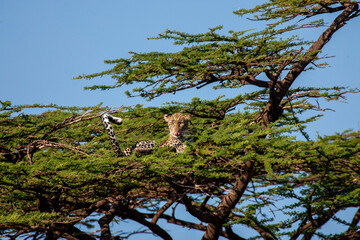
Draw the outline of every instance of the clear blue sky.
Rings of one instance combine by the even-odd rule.
[[[233,10],[252,6],[257,1],[235,0],[184,0],[180,1],[164,0],[151,1],[145,0],[122,1],[118,0],[97,1],[93,0],[0,0],[0,100],[10,100],[14,104],[51,103],[70,106],[90,106],[104,101],[104,105],[116,107],[123,105],[145,104],[159,106],[162,102],[188,100],[194,97],[194,92],[166,96],[149,103],[140,98],[127,98],[123,93],[125,89],[117,89],[109,91],[84,91],[83,86],[106,83],[112,79],[105,77],[93,82],[71,79],[79,75],[103,71],[110,67],[104,64],[103,60],[127,57],[129,51],[141,52],[156,51],[174,51],[178,48],[165,41],[147,40],[147,37],[153,37],[167,29],[173,29],[192,33],[205,32],[208,28],[223,24],[225,29],[241,30],[253,28],[256,24],[231,14]],[[360,30],[360,19],[353,20],[336,34],[324,49],[325,54],[337,57],[326,60],[332,67],[304,73],[298,80],[299,85],[326,86],[348,86],[360,88],[359,74],[360,64]],[[348,129],[360,129],[360,94],[348,96],[348,104],[323,105],[332,108],[337,112],[326,112],[324,118],[309,127],[310,137],[315,138],[317,131],[322,134],[330,134]],[[207,96],[205,92],[197,92],[196,96]],[[318,36],[311,32],[304,37]],[[220,94],[235,94],[229,91]]]

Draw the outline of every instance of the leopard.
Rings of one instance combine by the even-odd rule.
[[[168,147],[173,148],[175,149],[177,153],[181,153],[185,151],[185,146],[186,148],[185,142],[192,142],[192,139],[188,137],[191,133],[189,129],[189,123],[191,119],[191,115],[186,115],[182,113],[175,113],[171,115],[166,114],[164,115],[164,119],[168,124],[170,135],[160,146],[161,147]]]
[[[177,153],[184,153],[186,146],[185,142],[190,142],[193,140],[188,136],[192,133],[189,129],[189,123],[191,119],[191,116],[180,112],[179,113],[169,114],[164,114],[164,118],[165,122],[167,122],[170,134],[168,138],[164,142],[159,145],[160,148],[167,147],[171,149],[175,149]],[[151,140],[145,141],[141,141],[132,146],[127,148],[122,151],[118,143],[117,138],[111,123],[114,123],[120,125],[123,123],[123,119],[118,117],[113,116],[108,113],[104,113],[101,117],[102,122],[106,130],[116,156],[118,157],[129,156],[133,153],[135,153],[139,155],[150,154],[156,146],[156,142]]]

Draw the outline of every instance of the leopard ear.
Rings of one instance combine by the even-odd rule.
[[[167,123],[170,119],[171,115],[167,114],[164,114],[164,118]]]
[[[192,120],[191,119],[191,115],[184,115],[184,119],[188,121]]]

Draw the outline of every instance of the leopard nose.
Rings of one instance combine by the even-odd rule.
[[[180,136],[180,132],[174,132],[175,137],[176,136]]]

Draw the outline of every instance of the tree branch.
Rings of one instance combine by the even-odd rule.
[[[179,226],[186,227],[190,229],[193,229],[202,231],[206,231],[206,226],[201,224],[197,224],[195,223],[182,220],[176,218],[165,214],[162,214],[160,218],[167,220],[168,223],[174,224]],[[239,236],[232,231],[231,227],[226,227],[225,230],[220,232],[220,235],[230,240],[245,240],[245,239]],[[147,218],[151,218],[155,215],[151,214],[147,214],[146,216]]]
[[[353,233],[355,232],[360,221],[360,207],[355,214],[349,227],[347,231],[345,232],[348,233]]]
[[[160,237],[165,240],[172,240],[172,238],[166,231],[156,224],[147,221],[145,216],[147,214],[143,214],[134,209],[132,209],[126,206],[121,206],[121,207],[118,212],[117,210],[117,215],[118,215],[124,219],[128,218],[129,219],[133,220],[149,228],[152,232]]]
[[[68,226],[65,231],[61,236],[66,239],[71,240],[95,240],[97,239],[89,235],[82,231],[81,231],[77,228],[71,225],[72,226]]]
[[[262,119],[265,124],[275,121],[280,117],[282,113],[280,103],[285,96],[288,91],[293,83],[297,78],[313,60],[315,60],[317,56],[320,51],[326,44],[331,38],[334,33],[344,26],[346,22],[350,19],[352,14],[356,13],[358,10],[358,3],[352,3],[347,5],[345,9],[320,36],[317,41],[314,42],[304,55],[304,59],[300,61],[293,65],[291,69],[282,81],[278,82],[277,87],[275,91],[275,101],[268,102],[265,108],[260,116],[258,120]]]
[[[225,237],[226,237],[230,240],[244,240],[246,239],[239,236],[233,232],[231,227],[229,226],[227,227],[225,227],[225,233],[226,233]]]
[[[349,20],[350,16],[358,10],[358,3],[348,4],[345,9],[332,23],[320,36],[317,41],[315,41],[304,55],[304,59],[295,64],[290,71],[286,76],[281,82],[281,87],[277,91],[279,99],[282,99],[292,84],[309,63],[313,61],[316,57],[320,50],[325,46],[327,42],[329,42],[333,34],[346,24],[345,23]]]
[[[202,211],[202,209],[193,205],[192,202],[192,200],[187,196],[182,187],[174,183],[172,187],[181,195],[181,200],[185,206],[187,211],[193,216],[199,219],[200,221],[208,223],[213,222],[218,222],[219,220],[219,218],[213,214],[207,211]]]
[[[290,240],[295,240],[302,234],[312,235],[315,231],[325,224],[328,220],[330,220],[332,216],[333,216],[337,213],[338,209],[336,209],[333,205],[327,212],[318,217],[319,218],[313,219],[311,216],[311,219],[307,224],[305,219],[303,223],[302,223],[296,231],[294,235],[293,236],[292,235]]]
[[[158,210],[158,211],[153,217],[151,221],[151,223],[156,224],[161,215],[175,202],[175,199],[173,198],[171,199],[165,204],[163,204],[165,205]]]
[[[105,213],[105,215],[98,220],[99,226],[100,224],[101,236],[100,240],[110,240],[114,239],[112,236],[110,229],[109,223],[113,220],[116,215],[116,213],[118,209],[122,203],[118,200],[115,200],[111,205],[109,211]]]
[[[214,240],[218,239],[223,224],[227,219],[244,193],[251,178],[253,173],[255,163],[252,161],[246,161],[244,168],[240,177],[236,180],[234,188],[225,196],[217,207],[215,212],[213,213],[219,220],[215,222],[210,222],[207,227],[206,231],[202,239],[203,240]]]

